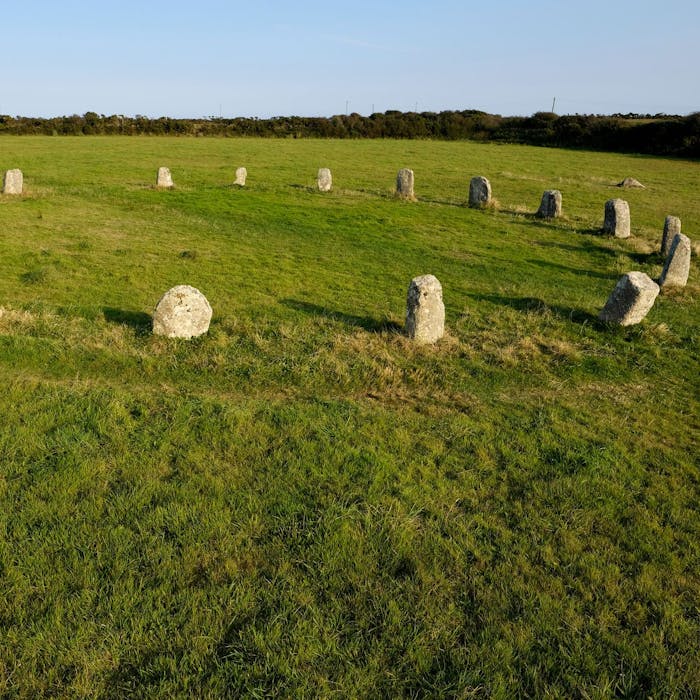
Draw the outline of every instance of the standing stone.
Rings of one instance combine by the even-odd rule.
[[[640,322],[652,307],[660,289],[656,283],[644,273],[638,271],[634,271],[624,275],[618,282],[599,315],[599,320],[624,326],[632,325]]]
[[[21,195],[23,191],[23,172],[19,169],[13,169],[5,172],[3,183],[3,194],[14,194]]]
[[[247,169],[244,167],[240,167],[236,169],[235,175],[235,179],[234,184],[243,187],[246,183],[247,173]]]
[[[174,338],[190,338],[198,336],[208,331],[212,313],[212,309],[204,295],[194,287],[187,285],[178,285],[166,292],[155,307],[153,318],[153,334]]]
[[[329,192],[332,187],[332,175],[330,169],[326,168],[319,168],[317,178],[317,183],[319,191],[324,192]]]
[[[673,286],[682,287],[686,285],[689,275],[691,256],[691,242],[688,237],[678,232],[674,238],[661,275],[659,279],[659,287]]]
[[[661,252],[664,257],[668,256],[675,235],[681,233],[681,221],[679,217],[668,215],[665,219],[661,247]]]
[[[158,169],[156,185],[159,188],[170,188],[174,187],[170,170],[166,167],[161,167]]]
[[[405,330],[408,337],[420,344],[430,344],[435,342],[443,336],[445,315],[441,284],[435,276],[429,274],[417,277],[412,280],[408,288]]]
[[[618,238],[628,238],[630,235],[630,217],[629,204],[624,200],[618,198],[609,200],[605,204],[605,212],[603,230],[604,233],[610,234]]]
[[[469,207],[479,208],[488,206],[491,202],[491,186],[489,181],[486,177],[478,176],[472,178],[470,182],[469,195]]]
[[[537,216],[541,218],[556,218],[561,216],[562,208],[562,196],[560,191],[556,190],[548,190],[543,193],[540,206],[537,212]]]
[[[410,169],[405,168],[398,171],[396,185],[396,193],[398,197],[409,200],[415,200],[414,191],[414,172]]]

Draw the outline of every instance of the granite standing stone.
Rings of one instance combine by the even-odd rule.
[[[235,175],[235,179],[234,184],[243,187],[246,183],[247,173],[247,169],[244,167],[240,167],[236,169]]]
[[[630,215],[629,204],[624,200],[618,198],[606,201],[605,206],[605,214],[604,219],[603,232],[619,238],[628,238],[630,235]]]
[[[156,185],[159,188],[170,188],[174,187],[174,186],[170,170],[166,167],[161,167],[158,169]]]
[[[675,235],[672,243],[661,275],[659,279],[659,286],[663,288],[669,286],[684,287],[687,283],[689,274],[691,257],[691,242],[689,238],[681,233]]]
[[[329,168],[319,168],[317,176],[317,184],[319,191],[324,192],[329,192],[332,188],[332,176],[331,172]]]
[[[6,194],[21,195],[23,192],[23,172],[19,169],[13,169],[5,172],[3,182],[3,193]]]
[[[404,168],[398,171],[396,185],[396,193],[398,197],[409,200],[415,200],[414,191],[414,172],[410,169]]]
[[[659,286],[643,272],[634,271],[624,275],[618,282],[599,315],[600,321],[626,326],[638,323],[644,318],[653,305],[660,290]]]
[[[681,221],[679,217],[668,215],[665,219],[661,247],[661,252],[664,257],[668,256],[674,237],[681,232]]]
[[[444,334],[445,311],[442,296],[442,286],[436,277],[430,274],[417,277],[412,280],[408,289],[405,328],[407,336],[419,344],[431,344],[440,339]]]
[[[174,338],[192,338],[203,334],[208,331],[212,313],[212,309],[204,295],[197,289],[188,285],[178,285],[165,293],[156,306],[153,316],[153,334]]]
[[[562,196],[560,191],[556,190],[548,190],[543,193],[540,206],[537,212],[537,216],[541,218],[556,218],[561,216],[562,208]]]
[[[489,205],[491,201],[491,186],[489,180],[482,176],[472,177],[470,182],[469,195],[469,206],[477,208],[485,207]]]

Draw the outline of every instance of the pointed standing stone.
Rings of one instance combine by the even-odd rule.
[[[675,235],[681,233],[681,221],[679,217],[668,215],[665,219],[661,247],[661,253],[664,257],[668,256]]]
[[[234,184],[243,187],[246,183],[247,173],[247,169],[244,167],[240,167],[236,169],[235,175],[235,179]]]
[[[13,169],[5,172],[3,182],[3,194],[10,194],[21,195],[23,192],[23,172],[19,169]]]
[[[556,190],[548,190],[543,193],[540,206],[537,212],[537,216],[541,218],[556,218],[561,216],[562,208],[562,196],[560,191]]]
[[[158,303],[153,314],[153,334],[174,338],[191,338],[207,333],[212,314],[212,309],[204,295],[197,289],[188,285],[178,285],[165,293]]]
[[[491,186],[489,180],[482,176],[472,177],[470,182],[469,195],[469,207],[480,208],[488,206],[491,202]]]
[[[604,219],[603,232],[614,236],[618,238],[628,238],[630,235],[630,215],[629,204],[624,200],[618,198],[609,200],[605,204],[605,214]]]
[[[659,286],[663,288],[669,286],[684,287],[687,283],[689,274],[691,257],[691,242],[689,238],[683,234],[677,233],[674,238],[661,275],[659,279]]]
[[[327,192],[331,191],[332,187],[332,175],[330,169],[326,168],[319,168],[317,176],[317,184],[319,191],[323,192]]]
[[[599,315],[601,321],[617,324],[623,326],[632,325],[641,322],[652,307],[660,289],[658,285],[644,273],[638,271],[634,271],[624,275],[618,282]]]
[[[414,172],[410,169],[405,168],[398,171],[396,185],[396,195],[401,198],[409,200],[415,200],[414,191]]]
[[[174,186],[170,170],[166,167],[159,167],[157,175],[156,187],[161,188],[170,188],[174,187]]]
[[[444,334],[445,311],[442,296],[442,286],[435,276],[429,274],[417,277],[412,280],[408,289],[405,327],[406,335],[419,344],[431,344],[440,339]]]

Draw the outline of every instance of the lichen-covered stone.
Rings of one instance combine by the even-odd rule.
[[[681,232],[681,222],[680,218],[676,216],[668,215],[665,219],[661,245],[661,252],[664,257],[668,256],[674,237]]]
[[[628,238],[630,235],[630,215],[629,204],[624,200],[617,198],[606,201],[603,229],[604,233],[612,235],[618,238]]]
[[[409,200],[415,200],[414,189],[414,172],[410,169],[404,168],[398,171],[396,185],[396,195],[401,198]]]
[[[548,190],[543,193],[540,206],[537,212],[537,216],[541,218],[556,218],[561,216],[562,208],[562,196],[560,191],[556,190]]]
[[[417,277],[412,280],[408,289],[405,327],[406,335],[419,344],[428,344],[436,342],[444,335],[445,310],[443,301],[441,284],[435,276],[429,274]]]
[[[659,286],[663,288],[672,286],[681,287],[686,286],[689,274],[691,258],[691,242],[689,238],[681,233],[677,233],[674,238],[667,256],[663,270],[659,280]]]
[[[643,320],[653,305],[660,290],[659,285],[644,273],[638,271],[634,271],[624,275],[618,282],[599,315],[600,320],[606,322],[623,326],[633,325]]]
[[[244,167],[237,167],[235,174],[235,179],[234,184],[243,187],[246,183],[247,173],[247,169]]]
[[[488,206],[491,202],[491,186],[489,180],[481,175],[471,178],[469,192],[469,207],[479,208]]]
[[[332,188],[332,176],[331,172],[329,168],[319,168],[317,176],[317,184],[319,191],[324,192],[329,192]]]
[[[212,309],[204,295],[197,289],[188,285],[178,285],[165,293],[156,306],[153,315],[153,334],[174,338],[190,338],[202,335],[208,331],[212,313]]]
[[[171,188],[174,186],[170,170],[166,167],[159,167],[157,175],[156,186],[159,188]]]
[[[21,195],[23,192],[23,172],[19,169],[12,169],[5,172],[3,180],[3,193],[6,194]]]

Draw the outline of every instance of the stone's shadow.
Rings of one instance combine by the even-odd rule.
[[[535,246],[557,248],[574,252],[595,251],[595,253],[600,254],[616,255],[618,252],[612,249],[598,247],[597,245],[591,242],[585,243],[583,245],[576,245],[553,242],[554,241],[533,241]]]
[[[580,235],[594,236],[603,237],[608,237],[613,238],[612,234],[604,233],[602,226],[599,228],[586,228],[575,231]]]
[[[576,268],[547,261],[530,259],[525,262],[545,268],[553,270],[560,270],[581,276],[589,277],[593,277],[601,279],[614,279],[618,277],[617,273],[607,273],[595,272],[583,269]]]
[[[284,299],[279,302],[289,308],[311,315],[322,316],[339,321],[347,325],[362,328],[370,332],[399,332],[403,331],[403,326],[392,321],[386,320],[379,320],[371,317],[349,314],[337,311],[318,305],[311,303],[293,299]]]
[[[319,192],[317,187],[308,186],[296,183],[291,183],[287,186],[304,191],[308,193],[315,193]]]
[[[104,317],[107,322],[126,326],[131,328],[135,331],[136,335],[142,336],[149,335],[152,329],[152,317],[144,312],[132,311],[108,307],[104,307],[103,310]]]
[[[643,253],[644,252],[628,252],[627,255],[633,262],[641,264],[655,263],[662,264],[665,262],[660,252]]]
[[[546,304],[542,299],[531,297],[511,297],[489,294],[479,294],[473,293],[467,295],[479,301],[484,301],[509,307],[519,311],[534,311],[540,313],[551,312],[557,316],[578,323],[594,323],[597,327],[600,323],[595,315],[591,314],[584,310],[558,305]]]

